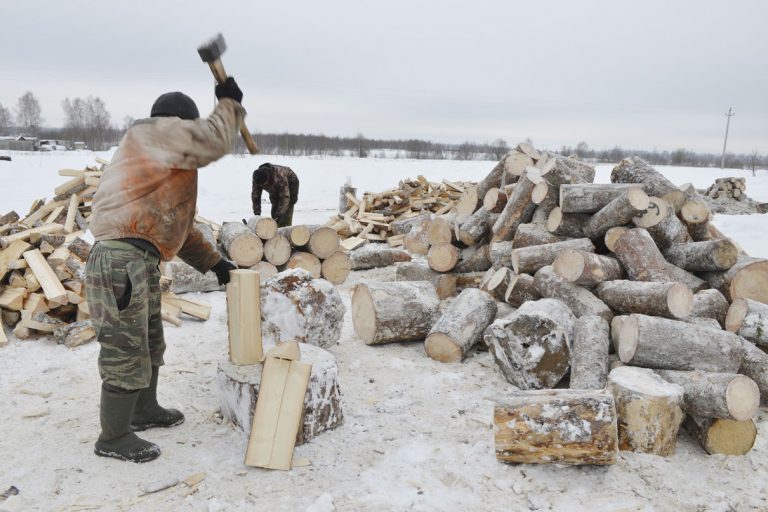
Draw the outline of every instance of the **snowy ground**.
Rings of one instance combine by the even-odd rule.
[[[768,510],[768,413],[761,409],[756,447],[745,457],[708,456],[684,433],[673,458],[621,452],[618,464],[607,468],[564,468],[548,466],[509,466],[495,462],[491,424],[492,403],[512,391],[487,353],[476,353],[460,365],[444,365],[427,358],[420,343],[368,347],[355,337],[348,312],[340,341],[329,349],[339,359],[345,418],[343,425],[296,449],[296,456],[309,458],[312,465],[285,473],[244,467],[245,435],[219,420],[213,386],[217,362],[226,356],[226,312],[223,292],[195,296],[213,306],[212,318],[205,323],[187,319],[181,328],[165,327],[168,349],[160,386],[161,401],[184,410],[188,421],[175,429],[147,431],[144,436],[162,446],[162,458],[143,466],[94,457],[91,446],[98,432],[98,379],[95,342],[71,351],[45,338],[33,341],[12,340],[0,352],[0,456],[0,493],[14,484],[21,493],[0,503],[0,510],[288,510],[393,511],[598,510],[719,511]],[[200,172],[199,214],[218,222],[246,217],[250,211],[250,172],[266,160],[291,166],[302,178],[299,207],[294,220],[299,223],[324,221],[337,205],[338,188],[349,176],[360,191],[389,189],[401,179],[422,174],[431,179],[479,180],[491,169],[493,162],[230,157]],[[59,168],[80,168],[93,162],[94,153],[74,152],[55,154],[12,154],[13,162],[0,162],[0,214],[15,209],[23,215],[34,199],[52,195],[52,189],[66,179],[56,175]],[[768,257],[764,215],[717,217],[715,223],[754,256]],[[700,189],[722,176],[743,176],[743,171],[659,167],[675,183],[691,182]],[[184,485],[143,497],[139,485],[173,477],[181,479],[201,471],[207,474],[198,492],[186,497]],[[339,289],[349,310],[350,288],[362,279],[388,279],[391,268],[355,274]],[[747,177],[747,195],[768,203],[768,176]],[[597,181],[608,181],[611,165],[600,165]]]

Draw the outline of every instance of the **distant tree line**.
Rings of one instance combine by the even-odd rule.
[[[273,133],[255,133],[255,138],[263,154],[298,156],[343,156],[389,158],[474,160],[500,160],[511,148],[501,137],[492,142],[480,143],[468,141],[458,144],[448,144],[419,139],[370,139],[359,133],[353,137],[330,136],[315,134]],[[64,126],[59,128],[44,127],[40,103],[34,94],[28,91],[19,98],[12,112],[0,103],[0,135],[25,135],[42,138],[84,142],[89,149],[104,150],[116,145],[133,120],[130,116],[123,120],[123,126],[119,128],[112,124],[110,114],[103,100],[98,97],[67,98],[61,103],[64,114]],[[574,147],[540,148],[564,155],[577,155],[582,159],[598,163],[615,163],[626,157],[637,155],[653,164],[698,167],[720,167],[722,154],[699,153],[681,148],[673,150],[638,150],[615,147],[611,149],[592,149],[584,141]],[[768,168],[768,155],[762,156],[755,150],[749,154],[726,153],[725,167],[755,170]],[[239,138],[233,153],[245,153],[245,146]]]

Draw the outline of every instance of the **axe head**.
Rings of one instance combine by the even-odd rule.
[[[198,47],[198,52],[202,60],[207,63],[213,62],[219,59],[226,49],[226,44],[222,34],[220,32],[216,37]]]

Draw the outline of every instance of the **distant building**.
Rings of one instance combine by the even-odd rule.
[[[38,139],[35,137],[20,136],[16,137],[0,137],[0,150],[25,151],[36,151],[38,144]]]
[[[87,146],[85,142],[79,141],[77,141],[73,143],[73,149],[78,150],[83,150],[87,149]]]

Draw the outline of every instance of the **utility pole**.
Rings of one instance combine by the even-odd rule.
[[[729,111],[725,114],[727,118],[727,121],[725,135],[724,144],[721,163],[721,170],[724,169],[724,165],[726,152],[728,134],[729,128],[730,118],[735,116],[735,112],[732,112],[732,107],[729,107]]]

